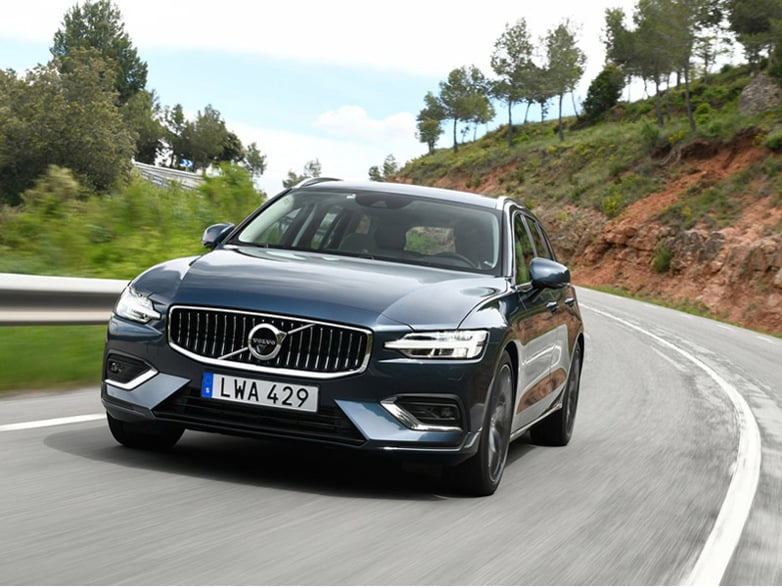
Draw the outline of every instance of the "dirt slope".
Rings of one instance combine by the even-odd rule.
[[[665,188],[630,206],[616,219],[605,223],[592,235],[595,239],[570,259],[576,280],[586,285],[612,285],[637,293],[654,296],[668,302],[704,309],[721,318],[754,328],[782,334],[782,236],[779,229],[782,224],[782,208],[773,206],[771,197],[752,197],[743,202],[739,220],[729,227],[715,231],[702,223],[689,230],[677,230],[656,220],[660,213],[673,204],[686,199],[688,189],[699,183],[714,184],[768,157],[768,150],[755,145],[751,138],[747,137],[707,155],[695,149],[684,154],[682,164],[686,164],[690,172],[668,183]],[[661,244],[671,253],[668,271],[658,271],[653,267]]]

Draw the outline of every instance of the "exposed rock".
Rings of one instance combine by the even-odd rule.
[[[766,73],[759,73],[744,89],[740,95],[738,108],[740,113],[747,115],[757,114],[777,107],[782,105],[782,90]]]
[[[782,269],[781,269],[779,270],[778,270],[774,279],[773,284],[778,288],[782,289]]]
[[[722,232],[716,231],[712,231],[709,235],[704,245],[698,260],[703,263],[710,261],[716,262],[723,249],[725,242],[725,236]]]
[[[629,226],[627,232],[623,229],[626,227],[617,227],[617,228],[606,233],[604,236],[606,242],[612,245],[625,246],[635,233],[635,229]]]

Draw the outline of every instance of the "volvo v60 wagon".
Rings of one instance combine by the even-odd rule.
[[[531,212],[510,199],[401,184],[349,182],[320,178],[306,181],[271,198],[238,225],[215,224],[204,231],[205,254],[161,263],[135,278],[120,296],[108,326],[101,394],[111,432],[119,443],[133,448],[158,449],[173,447],[185,429],[352,447],[441,465],[456,490],[474,495],[494,494],[503,475],[509,443],[528,431],[533,443],[567,445],[573,432],[584,349],[582,320],[568,269],[559,263],[541,224]]]

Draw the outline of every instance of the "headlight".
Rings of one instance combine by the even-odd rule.
[[[122,293],[115,307],[115,312],[118,316],[141,323],[146,323],[153,319],[161,319],[161,314],[156,311],[151,301],[145,296],[135,291],[132,287],[128,286]]]
[[[448,331],[413,333],[406,335],[400,339],[386,343],[385,348],[399,351],[409,358],[462,359],[471,359],[480,355],[483,350],[488,334],[486,330],[457,330],[455,331]]]

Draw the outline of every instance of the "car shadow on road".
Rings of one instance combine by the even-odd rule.
[[[156,452],[129,449],[116,444],[105,426],[66,430],[50,434],[43,440],[47,447],[82,458],[127,467],[159,471],[218,481],[353,498],[416,500],[438,500],[465,497],[450,490],[439,467],[433,466],[404,464],[394,458],[347,449],[278,441],[269,441],[187,431],[177,445],[168,451]],[[510,446],[508,460],[509,465],[533,447],[522,439]]]

